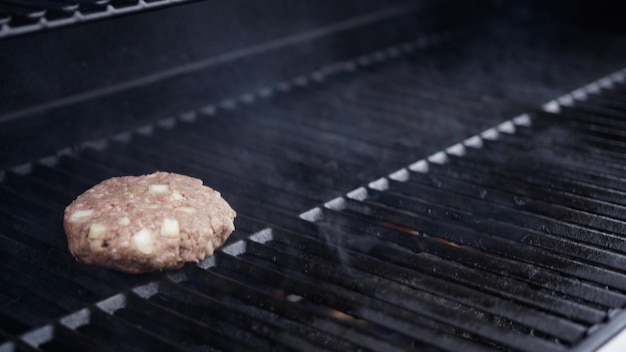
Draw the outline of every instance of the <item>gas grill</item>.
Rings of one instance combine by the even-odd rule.
[[[588,2],[476,2],[470,6],[460,1],[365,1],[354,4],[325,1],[187,1],[109,0],[17,1],[0,1],[0,305],[0,351],[248,351],[252,350],[343,351],[618,351],[624,348],[615,337],[626,327],[626,185],[626,39],[623,28],[606,3],[599,12]],[[69,254],[62,225],[63,209],[80,193],[109,177],[144,174],[159,170],[194,175],[221,192],[237,212],[236,231],[216,255],[178,270],[131,275],[79,264]]]

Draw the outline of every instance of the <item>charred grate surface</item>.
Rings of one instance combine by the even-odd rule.
[[[179,3],[196,1],[198,0],[5,0],[0,3],[0,38],[12,36],[77,23],[156,8]]]
[[[173,118],[101,141],[78,153],[48,158],[6,173],[0,191],[0,350],[96,351],[135,350],[329,350],[566,351],[593,339],[624,310],[625,292],[622,196],[624,84],[622,72],[549,103],[544,110],[523,115],[438,153],[443,146],[464,139],[553,96],[611,61],[601,55],[585,58],[582,51],[569,53],[589,63],[584,72],[576,65],[549,88],[524,76],[520,57],[504,60],[521,47],[501,37],[473,66],[493,56],[491,62],[516,67],[481,71],[484,86],[472,85],[472,67],[461,66],[453,77],[449,66],[440,69],[431,54],[457,63],[474,51],[457,47],[457,55],[447,56],[449,45],[436,54],[431,45],[446,42],[447,35],[425,36],[340,65],[340,75],[315,74]],[[161,168],[200,177],[222,192],[238,211],[237,230],[226,247],[204,262],[173,272],[131,276],[76,264],[67,251],[61,227],[62,209],[77,195],[100,180],[113,176],[148,172]],[[542,67],[568,71],[550,56],[527,51],[536,72]],[[399,170],[354,191],[348,191],[392,170]],[[430,158],[410,164],[414,155],[433,154]],[[451,78],[461,77],[455,90],[447,90]],[[513,89],[502,92],[502,79]]]
[[[613,320],[624,307],[626,277],[623,270],[626,258],[624,211],[624,112],[625,72],[621,71],[546,104],[543,110],[523,115],[402,169],[301,215],[318,226],[318,230],[337,244],[337,261],[342,270],[385,271],[384,266],[395,264],[421,273],[416,281],[414,275],[396,273],[416,288],[450,299],[461,306],[455,313],[468,309],[468,317],[453,319],[455,323],[470,322],[470,327],[453,326],[451,333],[508,350],[586,350],[600,345],[602,338],[595,338],[605,325],[626,326],[623,316]],[[362,265],[352,250],[382,260],[376,265]],[[438,284],[426,283],[422,275],[449,285],[440,292]],[[437,310],[438,304],[449,307],[450,303],[428,301],[430,309]],[[462,285],[463,293],[456,291],[455,285]]]

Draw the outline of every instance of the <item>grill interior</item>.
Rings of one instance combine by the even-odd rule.
[[[626,189],[623,178],[626,125],[625,41],[618,34],[544,22],[504,21],[493,15],[474,25],[445,26],[319,67],[305,74],[220,100],[208,100],[174,116],[165,115],[68,148],[3,170],[0,192],[0,351],[181,350],[229,351],[269,350],[582,351],[596,348],[626,324],[625,227]],[[224,248],[203,262],[174,271],[129,275],[78,264],[68,252],[62,227],[63,208],[79,194],[104,179],[115,176],[147,173],[161,169],[198,177],[221,192],[237,212],[236,229]],[[6,133],[1,150],[7,155],[23,136]],[[12,132],[38,124],[13,118],[9,127]]]

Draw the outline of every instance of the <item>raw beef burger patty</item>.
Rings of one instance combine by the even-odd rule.
[[[213,254],[214,250],[222,245],[234,229],[233,221],[236,214],[218,192],[202,184],[202,180],[182,175],[163,172],[157,172],[149,175],[117,177],[106,180],[86,191],[65,209],[64,226],[67,235],[69,249],[76,259],[84,263],[97,265],[132,273],[137,273],[162,269],[179,268],[186,262],[197,262]]]

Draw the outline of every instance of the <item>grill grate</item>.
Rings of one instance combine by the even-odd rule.
[[[151,9],[183,2],[189,2],[193,0],[4,0],[0,5],[0,38],[41,30],[46,28],[55,27],[92,20]]]
[[[546,104],[542,112],[528,109],[596,74],[612,62],[602,55],[584,56],[588,44],[602,40],[581,36],[581,52],[569,52],[578,59],[569,67],[551,54],[531,50],[506,38],[491,37],[491,45],[469,41],[454,44],[448,34],[422,37],[346,63],[333,75],[314,74],[235,100],[230,100],[91,144],[77,153],[49,158],[6,172],[0,191],[0,349],[17,350],[274,350],[330,350],[567,351],[587,343],[601,343],[597,336],[611,324],[626,325],[618,318],[626,302],[623,194],[624,71]],[[227,246],[205,261],[176,271],[132,276],[77,264],[67,251],[60,220],[63,208],[78,194],[104,178],[164,169],[200,177],[222,192],[239,214],[236,230]],[[525,69],[536,73],[546,68],[562,79],[551,83],[533,82]],[[486,65],[481,86],[473,78],[477,66]],[[414,154],[432,156],[411,164]],[[519,117],[488,129],[509,115]],[[397,169],[393,174],[369,183],[371,179]],[[466,139],[445,150],[439,148]]]

